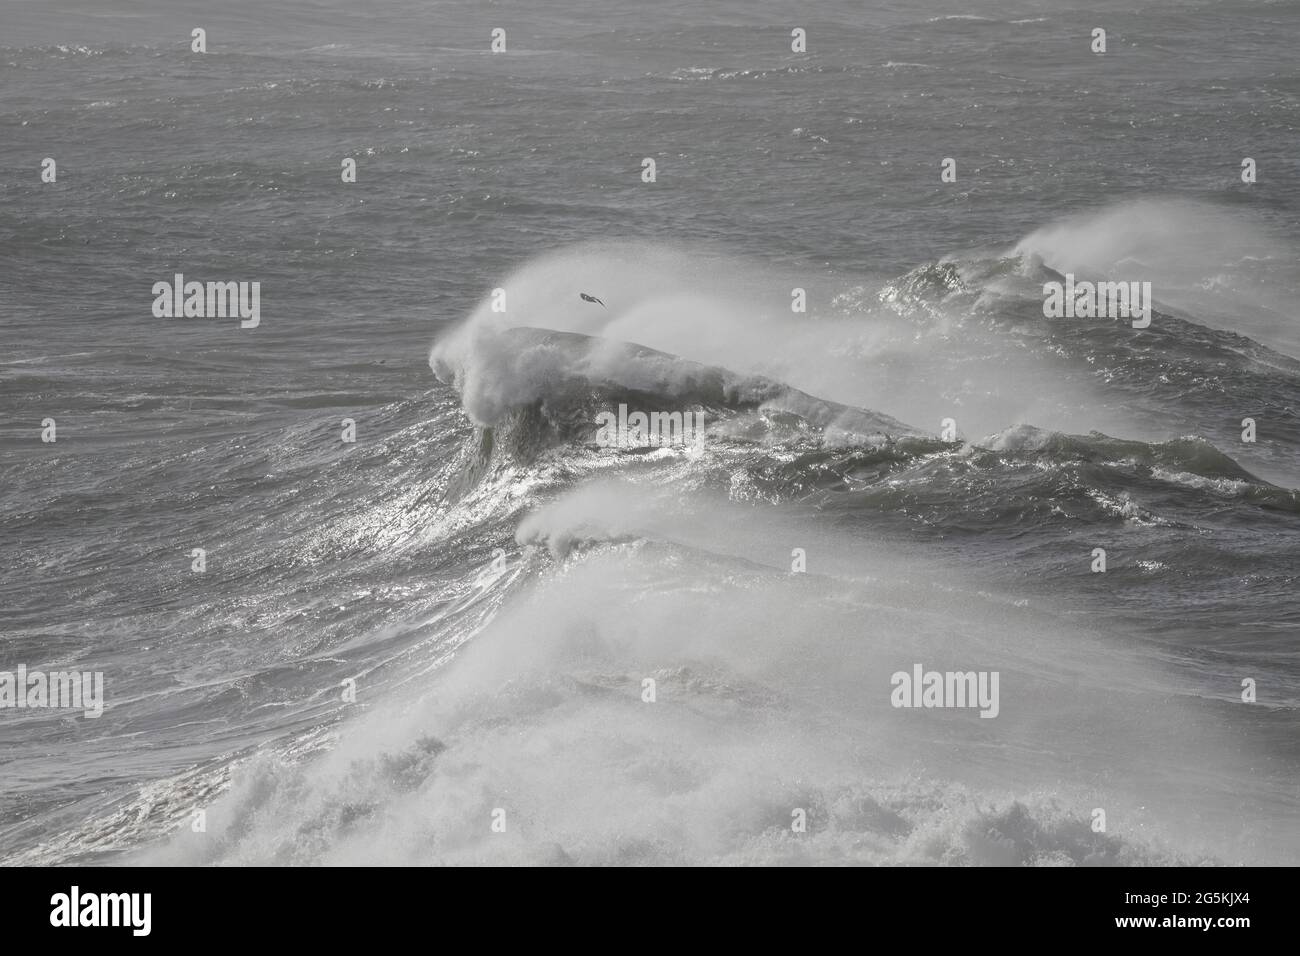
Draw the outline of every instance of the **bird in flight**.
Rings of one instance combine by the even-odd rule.
[[[605,307],[605,304],[597,297],[580,292],[579,294],[581,299],[588,302],[597,303]]]

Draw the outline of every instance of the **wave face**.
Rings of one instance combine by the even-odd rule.
[[[790,5],[767,0],[612,5],[594,28],[590,3],[509,4],[510,56],[488,55],[481,2],[288,5],[232,0],[203,15],[157,0],[87,17],[79,4],[6,4],[0,51],[0,167],[28,172],[0,184],[0,646],[5,662],[105,672],[107,707],[94,721],[34,709],[0,715],[0,862],[142,864],[733,864],[1120,865],[1300,863],[1300,602],[1300,325],[1299,191],[1278,131],[1295,125],[1295,8],[1277,3],[1097,0],[1114,45],[1104,67],[1074,43],[1094,26],[1063,0],[986,0],[973,20],[967,4],[818,2],[807,57],[789,54]],[[175,274],[263,283],[260,328],[151,319],[149,286]],[[1152,326],[1043,318],[1043,285],[1068,275],[1152,280]],[[924,671],[999,674],[997,717],[969,708],[895,708],[893,675]],[[599,423],[622,408],[702,423],[692,442],[610,448]],[[1250,144],[1261,178],[1246,188],[1223,144]],[[60,181],[40,184],[35,163],[56,156]],[[194,26],[207,27],[209,54],[188,54]],[[658,156],[659,182],[642,184],[637,163]],[[937,164],[955,155],[958,183],[941,184]],[[37,440],[46,416],[59,420],[57,445]],[[339,182],[343,157],[357,158],[357,182]]]

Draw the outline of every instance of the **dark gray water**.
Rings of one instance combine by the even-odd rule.
[[[609,4],[339,3],[0,3],[0,669],[102,671],[105,713],[0,708],[0,858],[10,862],[1077,863],[1300,863],[1300,601],[1300,260],[1299,3],[816,3]],[[1044,319],[1042,285],[1065,275],[1151,281],[1156,310],[1147,330],[1110,319]],[[1001,673],[999,716],[890,707],[890,674],[914,665]],[[709,431],[699,451],[618,452],[591,444],[596,415],[618,406],[704,411]],[[260,318],[155,318],[153,285],[186,279],[260,282]],[[1104,57],[1088,49],[1094,26],[1108,30]],[[808,53],[791,53],[791,28],[807,29]],[[807,811],[808,833],[790,833],[792,807]],[[507,30],[507,53],[488,52],[493,28]],[[207,30],[207,54],[190,52],[192,28]]]

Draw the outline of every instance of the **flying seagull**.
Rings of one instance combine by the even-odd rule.
[[[588,302],[597,303],[605,307],[605,304],[599,298],[580,292],[579,294],[581,299]]]

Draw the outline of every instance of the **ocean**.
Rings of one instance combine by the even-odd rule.
[[[0,0],[0,860],[7,864],[1150,865],[1300,864],[1300,160],[1300,3],[1238,0],[715,3],[227,2]],[[1050,284],[1121,281],[1149,291],[1147,319],[1044,314]],[[102,674],[102,714],[32,697],[30,673]],[[235,310],[173,308],[187,282],[258,284],[257,316]],[[698,424],[689,442],[624,440],[635,414]],[[954,702],[950,674],[970,675],[980,698]]]

